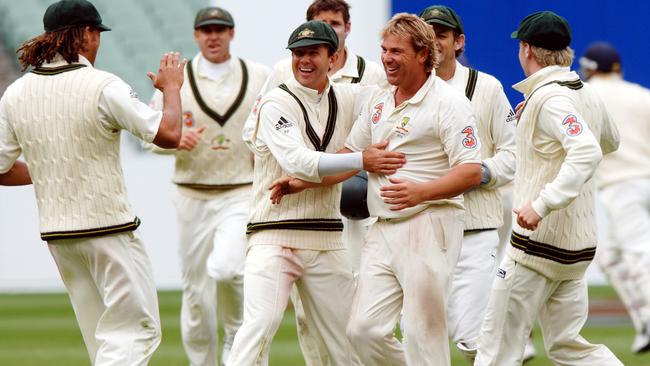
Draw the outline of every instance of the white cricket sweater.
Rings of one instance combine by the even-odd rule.
[[[603,157],[597,172],[597,184],[599,188],[625,181],[635,179],[650,179],[650,173],[650,114],[650,90],[639,85],[623,80],[618,73],[617,74],[595,75],[590,79],[588,84],[599,94],[616,125],[620,134],[620,148],[616,151]]]
[[[181,193],[197,198],[203,198],[206,194],[210,196],[210,190],[231,188],[252,183],[253,173],[253,159],[241,136],[241,131],[268,73],[265,66],[233,57],[229,61],[229,71],[218,80],[209,79],[201,70],[199,61],[203,58],[199,53],[185,69],[185,82],[180,90],[183,109],[183,127],[205,128],[201,141],[192,151],[176,150],[175,168],[173,182],[178,185]]]
[[[481,145],[480,153],[482,161],[488,168],[492,175],[491,181],[484,186],[478,186],[464,193],[465,219],[465,230],[495,229],[500,227],[503,223],[501,195],[497,188],[513,180],[515,168],[514,113],[499,81],[491,75],[479,71],[477,77],[472,97],[470,101],[475,118]],[[470,72],[468,68],[456,61],[456,71],[448,83],[458,90],[466,94]]]
[[[139,219],[132,213],[127,198],[119,156],[120,134],[108,131],[98,121],[98,102],[102,91],[108,83],[118,78],[112,74],[79,64],[68,64],[59,67],[38,69],[26,75],[10,86],[4,95],[7,115],[28,163],[38,205],[41,236],[43,240],[88,237],[133,230],[139,225]]]
[[[542,218],[536,230],[532,231],[522,228],[513,219],[513,232],[508,253],[513,259],[553,280],[564,280],[581,278],[595,254],[597,240],[594,213],[594,183],[592,177],[603,153],[617,149],[618,136],[597,94],[581,82],[576,74],[563,67],[549,65],[513,87],[526,96],[526,105],[519,119],[516,132],[517,158],[514,193],[514,207],[518,208],[532,202],[532,207]],[[562,81],[563,85],[556,84],[552,81]]]
[[[279,88],[273,89],[262,99],[258,109],[259,115],[249,143],[255,154],[255,166],[253,186],[254,195],[248,228],[249,238],[249,245],[273,244],[297,249],[330,250],[344,248],[341,238],[342,223],[340,218],[339,207],[341,184],[327,187],[308,189],[300,193],[284,196],[280,204],[275,205],[271,204],[269,187],[274,180],[283,176],[290,175],[311,181],[320,181],[318,174],[318,162],[319,156],[314,145],[324,142],[330,134],[326,148],[322,151],[326,153],[334,153],[342,148],[356,116],[355,109],[355,89],[346,85],[329,85],[320,97],[314,90],[303,87],[293,77],[286,84],[290,91],[300,99],[308,116],[313,133],[309,132],[301,108],[294,98],[287,92]],[[281,150],[273,153],[264,139],[282,138],[284,134],[292,134],[305,143],[299,150],[278,146]],[[267,110],[271,106],[281,111],[281,119],[267,119]],[[333,108],[333,102],[329,96],[331,91],[338,107]],[[265,128],[261,123],[268,123],[265,135],[261,130]],[[328,124],[328,119],[333,119],[336,124]],[[290,172],[283,169],[282,164],[290,168]]]

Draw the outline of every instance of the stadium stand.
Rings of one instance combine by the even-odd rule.
[[[102,38],[102,46],[96,62],[97,67],[111,72],[119,76],[134,88],[143,100],[148,100],[153,92],[150,82],[146,75],[146,71],[156,71],[162,53],[172,50],[178,50],[186,58],[191,58],[198,50],[192,38],[193,17],[197,10],[211,3],[206,0],[187,0],[180,2],[162,2],[154,0],[91,0],[102,16],[105,23],[112,28],[112,32],[105,33]],[[9,83],[19,76],[17,59],[14,51],[25,41],[42,32],[42,13],[53,0],[0,0],[0,49],[0,77],[0,94]]]

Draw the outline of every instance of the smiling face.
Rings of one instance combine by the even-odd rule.
[[[208,61],[215,63],[221,63],[227,61],[230,57],[230,43],[234,37],[234,28],[222,25],[207,25],[195,29],[194,36],[202,54]]]
[[[448,65],[451,63],[455,63],[456,59],[456,53],[462,49],[463,49],[465,42],[465,38],[463,34],[456,35],[452,29],[444,26],[434,25],[433,27],[436,37],[436,43],[439,53],[439,62],[440,66]]]
[[[389,34],[382,40],[381,46],[382,50],[381,60],[385,70],[387,79],[390,84],[395,86],[408,85],[421,78],[422,74],[427,74],[424,66],[427,59],[428,50],[424,49],[417,51],[413,48],[411,40]]]
[[[292,68],[295,79],[303,86],[311,89],[318,90],[320,94],[327,85],[327,75],[329,70],[333,63],[335,55],[331,55],[327,46],[323,44],[311,45],[313,46],[300,47],[292,49]]]

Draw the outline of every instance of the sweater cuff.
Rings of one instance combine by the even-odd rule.
[[[533,201],[531,205],[534,211],[542,218],[546,217],[550,211],[550,210],[540,197],[538,198],[534,201]]]

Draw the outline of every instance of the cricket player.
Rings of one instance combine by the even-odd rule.
[[[351,31],[350,6],[345,0],[314,0],[306,12],[306,21],[318,20],[328,23],[336,32],[339,43],[335,62],[328,73],[332,82],[346,84],[375,85],[385,85],[385,74],[379,65],[356,54],[346,45],[346,40]],[[372,222],[374,218],[364,218],[348,219],[347,216],[359,215],[355,210],[359,203],[349,204],[345,201],[341,201],[341,209],[343,225],[343,241],[348,250],[354,272],[358,272],[360,259],[360,253],[368,227]],[[318,353],[319,341],[316,337],[312,337],[304,319],[304,312],[295,288],[290,296],[294,307],[298,332],[302,335],[299,339],[302,351],[310,364],[319,364],[324,362]],[[291,57],[277,62],[261,93],[264,94],[292,77]],[[347,199],[348,195],[354,194],[354,183],[366,176],[366,172],[359,172],[359,177],[354,177],[342,184],[342,200]]]
[[[313,337],[318,337],[323,365],[356,365],[358,361],[345,335],[354,286],[350,261],[341,240],[342,225],[339,214],[340,185],[329,185],[293,195],[276,204],[271,201],[269,188],[276,179],[288,175],[318,184],[323,177],[363,169],[390,174],[403,164],[403,154],[384,151],[385,142],[372,146],[357,154],[335,154],[341,149],[359,110],[357,103],[358,87],[333,84],[327,74],[337,58],[338,36],[329,24],[319,21],[309,21],[296,28],[290,36],[287,48],[291,50],[293,77],[267,94],[254,111],[258,115],[250,135],[244,135],[255,154],[255,168],[253,184],[254,199],[248,227],[249,239],[244,281],[244,321],[235,338],[228,365],[267,365],[272,338],[279,326],[289,298],[290,290],[295,282],[304,309],[306,325]]]
[[[650,287],[648,281],[650,277],[650,236],[647,231],[650,226],[650,148],[646,142],[650,137],[650,90],[639,85],[623,80],[621,57],[613,45],[603,42],[597,42],[590,45],[580,59],[581,70],[589,83],[602,99],[618,128],[621,142],[618,150],[604,157],[597,171],[597,183],[606,221],[602,226],[609,235],[599,238],[602,245],[596,259],[626,307],[636,330],[632,351],[636,353],[650,352]]]
[[[496,189],[513,180],[515,164],[514,114],[500,82],[492,76],[460,64],[456,59],[464,50],[466,39],[461,19],[452,8],[442,5],[434,5],[422,10],[419,16],[434,28],[436,39],[436,46],[440,52],[436,75],[464,94],[471,102],[481,143],[482,176],[480,185],[463,194],[465,210],[465,225],[461,253],[453,275],[448,307],[448,325],[450,336],[455,344],[468,360],[473,363],[477,348],[480,329],[497,265],[497,252],[499,244],[498,228],[503,224],[500,192]]]
[[[463,214],[462,193],[480,182],[480,142],[469,102],[460,93],[435,76],[434,66],[438,61],[433,29],[417,16],[402,13],[394,16],[382,31],[382,60],[391,88],[377,91],[355,125],[345,145],[352,151],[359,151],[366,145],[389,139],[388,150],[403,152],[407,163],[393,175],[369,174],[368,203],[370,214],[379,218],[371,227],[362,254],[358,283],[347,332],[364,365],[450,365],[446,311],[449,282],[460,251],[463,231]],[[393,334],[401,309],[407,326],[405,337],[408,341],[405,350]]]
[[[136,230],[140,223],[128,204],[119,155],[121,129],[125,129],[141,139],[164,148],[173,148],[178,145],[181,134],[181,108],[179,91],[183,82],[184,61],[180,61],[178,53],[167,53],[162,58],[158,74],[148,73],[155,87],[163,92],[164,111],[155,111],[139,101],[129,86],[116,76],[93,67],[99,49],[101,32],[109,30],[94,6],[86,0],[63,0],[48,6],[43,18],[45,32],[26,42],[18,50],[20,62],[24,70],[31,66],[32,70],[10,85],[0,101],[0,175],[13,168],[18,155],[24,154],[34,186],[39,213],[41,238],[46,241],[68,292],[92,365],[146,365],[160,343],[161,330],[156,292],[148,256]]]
[[[587,317],[588,307],[587,284],[584,274],[596,251],[596,231],[594,215],[594,182],[592,177],[603,154],[614,151],[618,146],[618,133],[601,100],[595,91],[581,82],[577,74],[569,69],[573,59],[573,51],[570,47],[571,33],[567,20],[552,12],[544,11],[530,14],[522,20],[512,37],[519,39],[519,60],[526,78],[513,87],[525,95],[525,104],[519,112],[516,135],[517,156],[516,161],[513,230],[510,247],[497,272],[482,328],[475,365],[521,365],[525,345],[536,318],[540,324],[548,357],[556,365],[623,365],[606,346],[589,344],[579,333]]]
[[[223,322],[224,334],[221,361],[225,364],[236,332],[242,321],[244,260],[247,242],[245,233],[251,196],[251,185],[253,177],[253,158],[241,137],[241,131],[259,92],[268,75],[266,66],[236,57],[230,53],[230,45],[235,35],[235,24],[232,15],[227,10],[217,7],[206,7],[197,12],[194,23],[194,38],[200,50],[188,65],[185,77],[187,81],[181,90],[183,110],[183,132],[178,149],[162,151],[174,154],[176,163],[173,180],[179,188],[175,201],[179,225],[179,253],[183,285],[181,313],[181,331],[184,348],[192,366],[218,366],[218,318]],[[158,92],[154,96],[151,104],[156,109],[162,108],[162,94]]]

